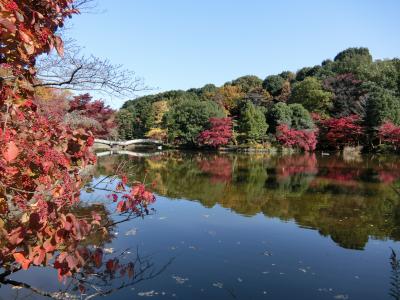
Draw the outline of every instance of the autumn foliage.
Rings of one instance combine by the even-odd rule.
[[[289,128],[286,124],[281,124],[283,125],[278,126],[276,136],[278,142],[285,147],[290,148],[295,148],[300,149],[304,151],[314,151],[317,143],[317,139],[316,130],[298,130]]]
[[[362,138],[364,133],[364,129],[361,123],[359,116],[355,115],[350,115],[350,116],[339,118],[332,118],[319,121],[320,135],[320,142],[325,143],[331,147],[341,149],[346,146],[358,146]]]
[[[378,134],[381,141],[382,142],[393,146],[396,150],[399,148],[400,144],[400,126],[395,125],[391,122],[386,122],[380,126],[379,130],[379,134]]]
[[[232,119],[228,117],[226,118],[210,118],[210,128],[200,133],[198,140],[201,145],[206,145],[217,148],[224,145],[228,144],[232,137]]]
[[[73,97],[73,100],[69,102],[69,106],[68,113],[78,113],[78,117],[81,116],[90,120],[95,120],[94,125],[90,126],[86,126],[93,134],[95,136],[99,138],[106,138],[110,136],[112,132],[112,130],[116,128],[116,123],[114,122],[114,118],[115,110],[112,109],[101,100],[92,100],[92,96],[87,93]]]
[[[80,219],[70,211],[79,202],[80,190],[82,186],[81,169],[96,160],[90,150],[95,138],[83,129],[74,130],[62,124],[58,120],[39,113],[34,100],[35,60],[38,55],[47,53],[54,48],[63,56],[63,44],[61,38],[54,33],[63,25],[64,19],[78,12],[73,6],[73,0],[54,0],[20,1],[0,0],[0,68],[7,73],[0,80],[0,250],[0,264],[7,269],[15,268],[15,262],[25,269],[32,265],[45,265],[54,259],[54,266],[58,271],[59,277],[69,276],[91,262],[99,268],[102,263],[101,251],[83,247],[79,244],[93,231],[106,230],[104,220],[94,212],[90,218]],[[129,188],[126,182],[121,182],[119,192],[127,204],[126,209],[119,209],[123,213],[130,212],[137,216],[148,213],[147,207],[154,199],[142,186]],[[90,110],[94,115],[107,108],[95,103],[94,107]],[[106,262],[107,268],[111,270],[121,270],[114,262]]]

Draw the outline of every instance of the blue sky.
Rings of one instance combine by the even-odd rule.
[[[75,16],[72,20],[72,28],[68,34],[77,40],[80,45],[84,46],[86,52],[101,57],[109,58],[113,63],[122,64],[144,78],[146,84],[156,89],[153,93],[173,89],[187,89],[191,87],[200,87],[207,83],[222,84],[237,77],[249,74],[256,75],[262,78],[286,70],[295,71],[304,66],[312,66],[327,58],[332,58],[341,50],[354,46],[363,46],[369,48],[374,58],[391,58],[400,56],[400,33],[399,0],[274,0],[131,0],[99,0],[98,13]],[[114,108],[120,106],[125,99],[112,99]]]

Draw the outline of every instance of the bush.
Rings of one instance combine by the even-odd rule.
[[[319,143],[322,145],[327,145],[334,149],[342,149],[346,146],[358,146],[362,138],[365,133],[364,128],[361,124],[362,122],[358,115],[351,115],[351,116],[340,118],[332,118],[320,121],[319,125],[320,127],[320,139]]]
[[[200,133],[198,141],[200,145],[206,145],[211,146],[217,148],[223,145],[228,144],[232,137],[232,118],[211,118],[210,120],[211,128],[204,131]]]
[[[400,126],[396,126],[391,122],[386,122],[380,126],[379,129],[378,135],[380,139],[381,142],[391,145],[395,150],[398,150],[400,146]]]
[[[276,135],[277,141],[285,147],[290,148],[296,148],[300,149],[304,151],[315,151],[317,142],[316,130],[299,130],[291,129],[285,124],[281,124],[283,125],[278,126]]]

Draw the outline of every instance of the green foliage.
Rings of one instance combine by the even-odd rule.
[[[120,134],[120,138],[126,139],[137,138],[141,138],[145,137],[146,133],[154,126],[155,118],[155,114],[152,104],[158,100],[161,100],[160,94],[156,95],[153,95],[141,97],[134,100],[130,100],[124,103],[121,109],[129,111],[129,113],[124,111],[122,115],[117,117],[119,124],[124,127],[119,130]],[[128,117],[132,120],[123,120],[122,117]]]
[[[213,84],[207,84],[200,88],[193,88],[186,91],[186,93],[191,93],[197,95],[200,99],[204,100],[208,100],[217,92],[218,88]],[[178,98],[182,98],[182,95],[178,97]]]
[[[268,91],[272,96],[278,96],[280,93],[286,80],[286,79],[282,77],[279,75],[269,75],[271,76],[267,76],[262,85],[264,89]]]
[[[268,111],[267,116],[268,123],[270,124],[270,132],[275,133],[276,129],[279,125],[286,125],[290,128],[296,129],[297,130],[310,129],[314,128],[314,123],[310,114],[302,105],[297,103],[288,105],[281,102],[276,104]]]
[[[311,129],[314,128],[314,123],[310,114],[308,110],[304,108],[301,104],[295,103],[288,105],[288,106],[291,112],[291,127],[297,130],[307,129]]]
[[[395,91],[400,94],[400,59],[394,59],[392,60],[378,60],[373,63],[370,73],[369,80],[374,82],[378,85],[384,88]]]
[[[372,61],[372,57],[369,52],[368,48],[349,48],[337,54],[334,60],[333,71],[339,74],[352,73],[356,75],[360,79],[364,80],[368,78],[371,70]]]
[[[196,144],[197,138],[200,132],[204,130],[208,124],[210,118],[215,117],[221,118],[225,116],[222,110],[215,102],[207,101],[192,101],[192,99],[182,99],[170,108],[170,109],[164,116],[164,126],[168,132],[168,137],[169,141],[179,144],[192,146]]]
[[[245,140],[250,141],[259,141],[266,136],[266,132],[268,128],[264,114],[262,110],[256,108],[250,101],[247,101],[242,105],[239,123],[239,129]]]
[[[357,115],[369,129],[374,129],[387,119],[396,124],[400,124],[400,59],[373,60],[367,48],[349,48],[337,54],[333,60],[327,58],[319,65],[299,69],[295,74],[289,71],[284,71],[276,75],[267,76],[264,81],[253,75],[246,75],[230,81],[219,87],[210,83],[200,88],[193,88],[186,91],[180,90],[173,90],[128,101],[124,105],[118,117],[121,137],[127,138],[149,136],[160,136],[164,139],[167,130],[169,140],[181,144],[193,144],[199,129],[205,126],[203,121],[209,114],[201,102],[205,102],[207,107],[212,106],[214,111],[218,109],[220,115],[224,113],[233,118],[234,128],[234,135],[240,142],[259,141],[265,137],[266,125],[270,134],[275,133],[277,126],[286,124],[290,130],[302,130],[315,128],[310,112],[317,113],[323,119],[331,117],[340,118]],[[364,145],[373,145],[375,141],[374,132],[370,130],[372,140],[368,140]],[[188,103],[188,108],[184,109],[184,103]],[[195,121],[191,123],[192,114]],[[171,108],[171,112],[165,113]]]
[[[319,66],[315,66],[313,67],[304,67],[297,71],[296,76],[296,81],[302,81],[307,77],[312,77],[317,75],[321,67]]]
[[[280,73],[279,76],[286,80],[290,82],[294,80],[296,76],[293,72],[288,71],[284,71]]]
[[[259,77],[252,75],[247,75],[238,78],[232,81],[225,84],[226,85],[238,86],[242,92],[247,93],[255,89],[258,89],[262,87],[263,82]]]
[[[268,122],[270,126],[270,131],[274,133],[275,133],[276,129],[279,125],[285,124],[289,126],[291,126],[292,120],[292,112],[290,108],[286,103],[281,102],[276,104],[268,111],[267,118]]]
[[[381,125],[385,121],[391,121],[396,125],[400,125],[400,99],[393,91],[385,89],[373,83],[366,83],[365,85],[368,92],[367,100],[366,117],[366,125],[371,128],[375,129]]]
[[[311,77],[307,77],[302,81],[294,84],[290,100],[289,99],[290,103],[299,103],[303,105],[306,109],[312,112],[321,112],[323,113],[329,110],[332,104],[332,93],[324,90],[321,83],[317,78]]]
[[[134,115],[130,110],[126,109],[120,109],[116,116],[116,120],[118,127],[118,134],[120,139],[129,140],[133,139],[134,137]]]

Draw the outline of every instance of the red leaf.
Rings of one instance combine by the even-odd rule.
[[[46,240],[43,245],[45,251],[47,252],[51,252],[55,250],[56,248],[56,246],[53,239],[51,238],[50,238]]]
[[[26,259],[24,255],[21,253],[14,253],[13,255],[16,262],[22,265],[22,269],[26,270],[28,269],[30,264],[30,260]]]
[[[118,200],[118,196],[116,194],[112,194],[113,201],[116,202]]]
[[[117,211],[120,212],[124,212],[126,209],[126,202],[124,201],[120,201],[117,205]]]
[[[66,257],[66,261],[68,265],[68,267],[72,270],[77,268],[78,262],[77,258],[71,255],[69,255]]]
[[[16,32],[16,28],[15,24],[14,24],[8,20],[3,18],[0,18],[0,25],[7,29],[9,32],[14,33]]]
[[[13,141],[11,141],[7,144],[6,149],[3,153],[3,155],[6,161],[9,162],[13,161],[18,155],[19,154],[19,150]]]
[[[24,31],[20,30],[18,32],[22,40],[23,41],[28,44],[31,42],[31,39],[28,34],[27,35]]]
[[[22,227],[19,227],[11,231],[8,238],[9,242],[13,245],[16,245],[22,242],[24,238],[24,231]]]
[[[33,259],[33,263],[36,265],[41,265],[44,260],[46,253],[47,252],[43,249],[38,249],[37,252],[37,256]]]

